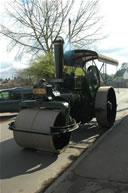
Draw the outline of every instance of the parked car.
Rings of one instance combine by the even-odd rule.
[[[9,112],[18,112],[19,110],[19,103],[24,100],[31,99],[32,99],[33,93],[32,94],[33,88],[33,87],[29,86],[31,87],[26,86],[28,87],[22,87],[14,88],[4,89],[0,90],[0,113]]]

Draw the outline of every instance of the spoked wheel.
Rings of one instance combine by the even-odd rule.
[[[116,116],[116,108],[117,108],[115,92],[113,88],[111,87],[100,87],[97,92],[95,102],[95,113],[96,119],[99,125],[99,126],[107,128],[109,128],[114,124]]]

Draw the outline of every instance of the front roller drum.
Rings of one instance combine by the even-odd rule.
[[[52,133],[52,127],[56,126],[59,118],[60,118],[60,111],[58,110],[44,109],[40,110],[30,109],[24,109],[18,114],[12,128],[11,129],[13,130],[14,138],[17,144],[22,147],[46,151],[59,153],[60,152],[64,150],[69,143],[71,136],[71,132],[61,133]]]
[[[96,95],[95,104],[95,113],[96,119],[100,127],[110,128],[114,123],[115,122],[116,114],[117,105],[116,102],[116,97],[115,92],[113,88],[109,86],[104,86],[106,87],[99,87],[99,88]]]

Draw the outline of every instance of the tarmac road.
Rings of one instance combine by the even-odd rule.
[[[115,89],[116,93],[117,101],[117,106],[118,104],[117,109],[117,114],[116,118],[117,120],[121,118],[127,114],[128,110],[128,89],[124,89],[118,88],[120,89]]]
[[[0,131],[0,189],[1,193],[33,193],[38,192],[43,189],[47,187],[53,179],[54,179],[64,171],[83,151],[92,145],[97,138],[104,132],[99,129],[95,123],[95,120],[92,121],[92,125],[85,125],[81,126],[79,130],[78,130],[73,133],[72,140],[68,147],[66,151],[60,154],[55,154],[44,152],[25,150],[17,146],[13,138],[12,132],[8,130],[8,123],[12,120],[7,119],[5,123],[5,120],[1,122]],[[117,118],[116,123],[124,116],[125,116],[128,111],[128,89],[119,89],[119,92],[117,89],[117,99],[118,107]]]

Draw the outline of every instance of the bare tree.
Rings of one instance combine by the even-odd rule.
[[[76,9],[76,4],[75,0],[17,0],[13,0],[8,5],[6,9],[8,18],[9,18],[9,22],[5,24],[0,24],[0,34],[6,37],[10,40],[9,48],[11,49],[18,46],[18,54],[27,53],[31,53],[36,56],[39,53],[44,52],[46,53],[52,51],[52,42],[55,37],[59,35],[63,35],[65,40],[69,38],[68,30],[69,32],[68,23],[69,17],[71,22],[70,37],[72,41],[72,44],[76,44],[83,47],[92,43],[102,37],[100,33],[102,23],[101,22],[101,18],[99,14],[99,0],[83,0],[78,4]]]

